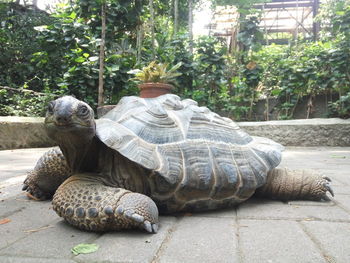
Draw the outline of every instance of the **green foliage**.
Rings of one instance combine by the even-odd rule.
[[[218,101],[218,95],[220,88],[224,81],[225,57],[226,51],[224,47],[224,43],[220,42],[218,39],[210,37],[201,37],[195,44],[195,52],[192,65],[194,78],[193,80],[192,89],[187,89],[185,92],[185,96],[191,97],[200,103],[209,107],[212,109],[216,109],[216,105]]]
[[[317,42],[308,42],[298,41],[298,46],[262,46],[263,36],[258,26],[259,18],[252,6],[263,1],[257,0],[246,1],[236,0],[213,1],[222,4],[237,4],[240,14],[240,30],[236,39],[238,48],[231,55],[227,49],[227,43],[220,38],[202,37],[193,41],[193,53],[190,52],[187,25],[187,1],[180,0],[180,28],[178,34],[173,35],[173,5],[164,0],[155,0],[155,50],[152,46],[149,26],[147,22],[149,18],[148,1],[112,1],[106,0],[107,10],[107,23],[105,53],[104,85],[105,103],[114,104],[123,96],[138,94],[137,84],[131,81],[128,72],[132,69],[145,67],[155,60],[166,66],[155,70],[160,74],[139,75],[143,81],[150,77],[165,81],[160,75],[167,73],[166,68],[175,67],[178,73],[172,76],[176,81],[176,93],[181,96],[195,99],[202,105],[227,116],[241,120],[254,119],[254,109],[256,101],[260,98],[269,98],[273,97],[278,99],[279,118],[284,119],[292,118],[295,106],[301,98],[307,96],[311,98],[319,94],[332,94],[333,101],[329,102],[330,116],[349,117],[350,70],[348,66],[350,62],[350,0],[332,0],[322,9],[319,20],[325,24],[321,40]],[[10,3],[0,3],[0,17],[2,22],[0,26],[0,58],[0,85],[18,88],[18,91],[0,89],[0,115],[42,116],[45,102],[60,94],[72,94],[96,107],[99,66],[99,55],[101,31],[101,1],[91,0],[77,0],[61,6],[51,15]],[[144,35],[140,58],[136,51],[137,30],[143,23]],[[24,92],[20,89],[34,90],[40,93]]]
[[[263,49],[257,54],[255,60],[260,61],[260,65],[263,69],[261,79],[261,85],[260,89],[265,96],[278,96],[283,118],[292,118],[294,106],[302,96],[314,96],[319,94],[334,93],[336,98],[337,93],[343,93],[349,90],[349,71],[346,65],[350,62],[349,49],[345,46],[343,42],[315,42],[313,43],[306,43],[299,46],[291,48],[272,45]]]
[[[245,16],[241,18],[240,23],[240,31],[238,34],[237,38],[238,42],[242,45],[242,50],[245,51],[257,51],[261,48],[261,44],[263,41],[263,34],[259,27],[260,20],[258,16],[252,15],[254,16],[245,17]]]
[[[46,107],[47,103],[57,97],[56,95],[48,93],[46,94],[39,94],[22,91],[18,92],[19,91],[11,91],[4,89],[0,87],[0,116],[43,116],[46,111]]]
[[[330,111],[330,116],[334,117],[349,118],[350,118],[350,92],[347,92],[347,94],[343,96],[340,97],[338,101],[332,102],[329,103]]]
[[[181,66],[181,63],[179,63],[169,69],[166,68],[168,68],[168,64],[157,63],[156,61],[152,61],[149,65],[142,68],[142,70],[135,70],[128,72],[135,75],[135,77],[130,79],[130,80],[134,80],[138,82],[139,83],[151,83],[149,82],[158,83],[174,83],[176,78],[177,77],[181,75],[181,73],[175,71]]]
[[[321,23],[321,29],[322,27],[321,35],[323,39],[330,40],[339,35],[344,33],[347,34],[349,33],[349,12],[350,0],[328,0],[323,2],[319,13],[317,16],[317,20]]]
[[[13,87],[22,85],[29,80],[32,80],[30,84],[34,90],[40,90],[41,75],[36,70],[35,66],[31,62],[32,54],[41,50],[36,40],[37,34],[33,27],[53,21],[48,14],[42,11],[34,10],[29,7],[24,7],[15,3],[0,3],[0,70],[0,85],[9,86]]]

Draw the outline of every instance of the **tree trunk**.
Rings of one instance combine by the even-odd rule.
[[[188,1],[189,9],[188,19],[189,37],[189,50],[192,55],[193,53],[193,1],[191,0]]]
[[[155,57],[155,37],[154,20],[154,11],[153,0],[149,0],[150,16],[151,35],[152,45],[152,59],[156,58]]]
[[[101,7],[101,18],[102,22],[101,37],[100,49],[99,66],[99,76],[98,95],[98,105],[99,107],[103,106],[104,102],[104,96],[103,98],[104,88],[104,83],[103,79],[104,71],[104,59],[105,55],[104,51],[105,47],[105,43],[106,25],[106,2],[103,2]]]
[[[179,5],[179,0],[174,0],[174,34],[175,36],[178,32],[179,24],[179,13],[178,9]]]
[[[38,0],[33,0],[33,6],[36,11],[38,9],[38,5],[37,4]]]
[[[141,53],[142,49],[143,35],[143,24],[139,24],[141,25],[138,25],[137,30],[137,41],[136,45],[137,51],[137,63],[138,65],[141,61],[141,56],[142,58]]]

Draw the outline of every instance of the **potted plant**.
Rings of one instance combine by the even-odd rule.
[[[139,83],[138,86],[140,90],[140,97],[145,98],[152,98],[169,93],[171,93],[171,90],[175,87],[171,84],[174,83],[176,77],[182,74],[175,71],[181,66],[181,62],[177,64],[168,70],[167,71],[168,64],[157,63],[156,61],[152,61],[148,66],[142,68],[142,70],[134,70],[128,73],[135,74],[135,77],[131,79]]]

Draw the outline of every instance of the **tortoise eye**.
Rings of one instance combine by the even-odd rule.
[[[82,116],[84,116],[88,114],[89,112],[88,108],[84,105],[80,105],[82,106],[79,106],[78,110],[78,114]]]
[[[53,114],[53,110],[55,105],[55,103],[56,102],[52,101],[48,104],[47,111],[48,113]]]

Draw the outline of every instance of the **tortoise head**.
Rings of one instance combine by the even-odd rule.
[[[47,128],[55,130],[58,132],[68,133],[71,132],[76,132],[90,130],[95,130],[94,113],[88,104],[73,97],[69,96],[65,96],[53,101],[48,104],[47,112],[46,113],[45,124]]]
[[[49,103],[46,114],[45,125],[46,130],[49,137],[58,143],[70,166],[74,171],[80,164],[80,160],[77,159],[83,159],[88,150],[89,145],[91,144],[92,140],[96,133],[96,127],[94,119],[94,113],[91,107],[84,102],[70,96],[64,96]]]

